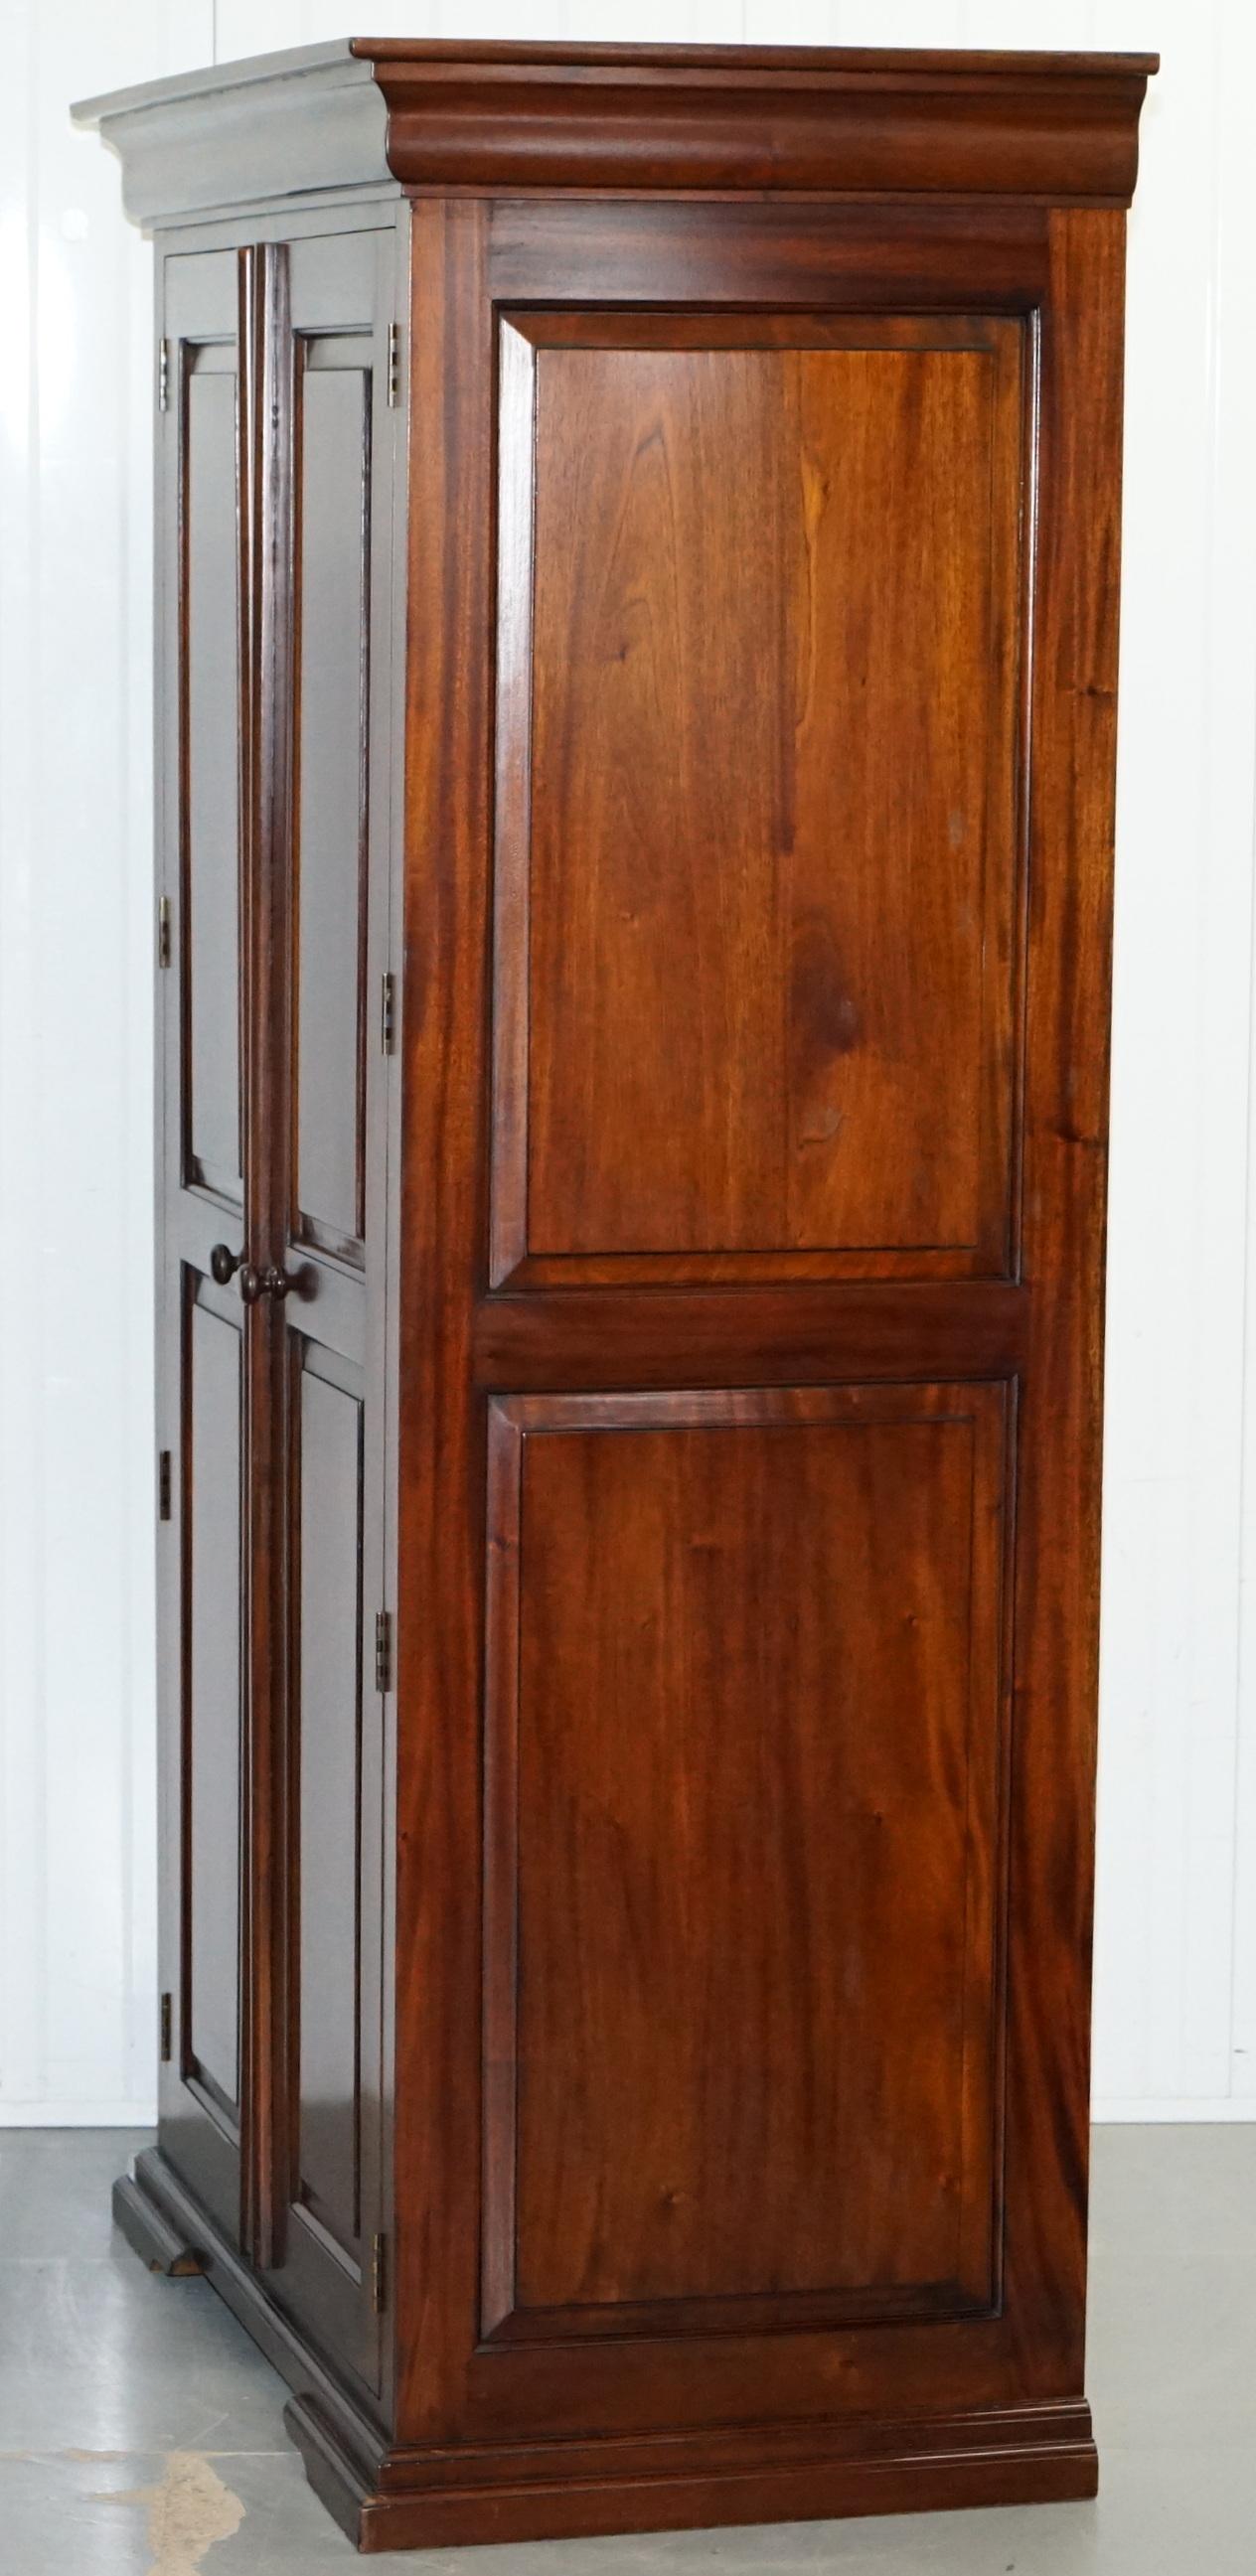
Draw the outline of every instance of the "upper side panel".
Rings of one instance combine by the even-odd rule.
[[[721,1265],[960,1276],[1004,1273],[1010,1261],[1021,861],[1020,718],[1028,332],[1021,318],[517,314],[503,325],[499,438],[503,537],[499,575],[498,1066],[493,1185],[493,1277],[601,1275],[626,1263],[670,1275],[717,1275]]]

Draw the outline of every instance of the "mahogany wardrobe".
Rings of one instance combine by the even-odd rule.
[[[1097,2468],[1083,2378],[1102,1315],[1125,220],[1149,58],[352,41],[203,71],[86,104],[157,247],[157,886],[162,1973],[160,2142],[118,2188],[119,2223],[157,2270],[203,2270],[291,2384],[290,2424],[316,2488],[363,2549],[1089,2496]]]

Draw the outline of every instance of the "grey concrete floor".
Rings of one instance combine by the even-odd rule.
[[[1089,2384],[1103,2463],[1098,2504],[398,2555],[384,2564],[455,2576],[792,2576],[1109,2576],[1253,2576],[1256,2569],[1256,2127],[1105,2129],[1095,2136]],[[312,2496],[281,2428],[282,2385],[204,2282],[154,2279],[109,2228],[109,2186],[143,2139],[118,2132],[0,2132],[0,2569],[4,2576],[298,2576],[356,2565],[355,2553]]]

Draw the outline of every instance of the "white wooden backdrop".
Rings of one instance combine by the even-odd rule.
[[[1100,2117],[1256,2118],[1256,1199],[1252,1190],[1253,824],[1256,778],[1256,203],[1251,177],[1256,11],[1230,0],[527,0],[370,3],[370,32],[961,45],[1160,47],[1130,241],[1127,474],[1110,1278],[1096,2105]],[[340,0],[4,0],[6,82],[0,94],[0,1485],[0,2122],[137,2121],[150,2115],[155,2031],[149,1225],[150,960],[148,490],[152,411],[148,252],[122,221],[115,164],[67,124],[68,99],[198,63],[344,33]]]

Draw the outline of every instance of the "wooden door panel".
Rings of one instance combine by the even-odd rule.
[[[376,1706],[367,1669],[364,1567],[368,1561],[362,1373],[301,1337],[294,1337],[290,1465],[293,1522],[289,1561],[293,1635],[290,1661],[288,1935],[292,1950],[288,2031],[292,2068],[291,2172],[280,2293],[368,2381],[377,2367],[377,2330],[369,2312],[364,2216],[374,2220],[378,2195],[380,2006],[377,1905],[368,1890],[380,1867],[378,1765],[365,1739],[367,1712]]]
[[[360,1257],[364,1230],[367,769],[370,606],[370,341],[359,336],[306,336],[298,338],[296,439],[298,540],[296,870],[297,1113],[295,1147],[295,1239]]]
[[[492,1405],[487,1743],[485,2331],[518,2340],[558,2334],[711,2331],[989,2310],[994,2293],[1000,1843],[1005,1389],[971,1386],[502,1400]]]
[[[393,236],[362,232],[170,258],[165,281],[177,428],[166,494],[170,701],[180,720],[167,745],[166,812],[177,821],[175,978],[163,983],[167,1138],[162,1301],[176,1328],[174,1368],[182,1427],[177,1600],[162,1611],[178,1639],[182,1769],[170,1792],[179,1820],[180,2082],[163,2096],[163,2139],[180,2172],[312,2335],[377,2388],[382,2350],[368,2272],[381,2195],[381,1701],[366,1685],[365,1643],[383,1591],[382,1200],[368,1201],[368,1122],[381,1120],[365,1048],[368,941],[387,943],[388,747],[372,717],[372,660],[384,674],[380,722],[389,721],[388,625],[371,653],[375,593],[389,613],[392,461],[385,354]],[[241,1257],[260,1276],[282,1266],[291,1300],[241,1302]],[[217,1245],[228,1255],[226,1285],[207,1277]],[[386,793],[368,796],[368,750]]]
[[[240,627],[237,498],[238,444],[238,373],[234,341],[183,343],[181,499],[183,542],[179,611],[183,698],[182,965],[186,1060],[184,1082],[184,1176],[240,1204],[242,1199],[241,1088],[241,892],[239,854]]]
[[[287,654],[293,751],[287,864],[275,899],[291,964],[291,1006],[277,1109],[288,1148],[278,1249],[294,1287],[286,1306],[287,1652],[285,1885],[275,1911],[286,2030],[276,2115],[275,2223],[267,2262],[272,2292],[311,2336],[373,2391],[380,2383],[382,2339],[373,2286],[373,2244],[381,2225],[383,1705],[373,1671],[374,1622],[384,1603],[382,1306],[386,1215],[382,1192],[382,1053],[368,1046],[367,988],[381,976],[388,937],[391,517],[393,453],[386,358],[393,236],[364,231],[351,238],[313,236],[287,246],[284,306],[287,336],[279,372],[292,387],[292,433],[283,461],[297,565]]]
[[[188,2066],[228,2118],[238,2126],[240,2094],[240,1959],[239,1850],[241,1830],[241,1512],[240,1471],[243,1396],[241,1334],[237,1321],[193,1299],[188,1312],[186,1476],[188,1480],[187,1685],[185,1708],[189,1774]]]
[[[163,1717],[162,1964],[172,2003],[172,2055],[161,2082],[161,2144],[233,2243],[242,2242],[241,2155],[247,2123],[248,2003],[245,1973],[247,1897],[241,1865],[246,1811],[247,1415],[244,1313],[237,1292],[209,1275],[214,1242],[240,1253],[245,1229],[242,1130],[244,959],[240,812],[241,646],[238,491],[240,416],[237,254],[231,250],[170,256],[162,271],[168,400],[159,451],[158,612],[165,715],[158,768],[158,878],[172,918],[167,970],[157,974],[157,1035],[162,1108],[159,1171],[157,1310],[162,1438],[172,1451],[170,1524],[159,1545],[158,1609]]]
[[[717,1276],[722,1268],[999,1273],[1010,1263],[1018,921],[1023,325],[1004,318],[516,316],[503,328],[500,396],[503,533],[499,570],[498,1041],[493,1277]]]
[[[241,1317],[238,1304],[187,1269],[183,1309],[182,1688],[183,1853],[181,2076],[210,2125],[192,2149],[192,2176],[209,2204],[235,2234],[238,2228],[238,2160],[241,2120],[243,2035],[241,1887],[244,1781],[242,1458],[244,1385]]]

